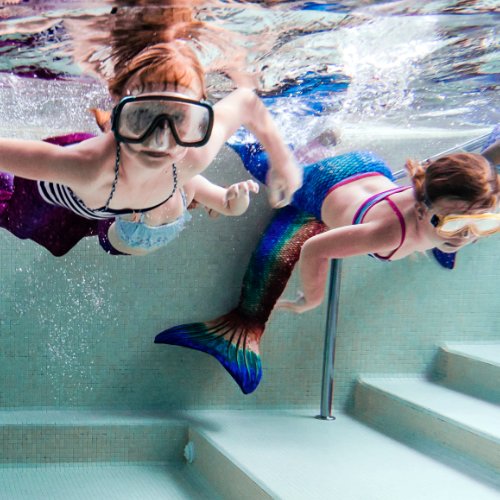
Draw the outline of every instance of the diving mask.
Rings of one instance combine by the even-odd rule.
[[[200,147],[207,143],[210,137],[214,120],[214,113],[211,105],[205,102],[174,96],[154,95],[130,96],[122,98],[113,110],[112,119],[112,130],[118,142],[131,143],[142,143],[159,128],[162,129],[168,126],[176,143],[181,146],[190,147]]]
[[[436,227],[437,233],[443,237],[452,237],[467,229],[476,236],[487,236],[500,231],[500,214],[494,213],[484,213],[480,214],[448,215],[441,218],[435,215],[431,218],[431,224]]]

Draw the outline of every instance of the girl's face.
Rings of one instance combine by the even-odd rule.
[[[167,121],[162,121],[151,134],[146,137],[143,142],[136,144],[124,143],[125,147],[138,159],[150,163],[157,163],[166,161],[179,162],[187,154],[187,147],[178,145]],[[201,100],[201,91],[194,90],[171,84],[158,84],[152,83],[145,85],[137,85],[132,81],[127,86],[126,95],[138,96],[159,95],[197,100]],[[148,127],[155,116],[155,112],[160,110],[161,103],[153,103],[145,107],[139,107],[135,110],[122,113],[121,120],[130,133]],[[176,128],[177,136],[182,137],[188,136],[190,128],[193,127],[193,116],[180,104],[169,102],[167,107],[162,108],[162,112],[167,113],[171,118],[171,122]]]
[[[479,237],[472,231],[470,227],[466,225],[460,230],[455,232],[451,235],[447,236],[440,233],[439,228],[440,224],[446,216],[459,215],[464,215],[483,214],[489,212],[487,209],[469,210],[469,203],[458,199],[443,197],[436,201],[428,211],[428,215],[427,219],[430,224],[435,227],[435,232],[440,241],[437,246],[442,251],[446,253],[453,253],[465,246],[476,241]]]

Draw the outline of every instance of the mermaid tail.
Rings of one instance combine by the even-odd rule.
[[[0,172],[0,228],[4,228],[20,239],[30,239],[41,245],[57,257],[65,254],[83,238],[97,234],[97,221],[85,219],[65,208],[49,204],[42,199],[39,193],[36,181],[26,179],[4,172]],[[82,133],[44,139],[47,142],[63,146],[80,142],[93,136]]]
[[[93,236],[98,236],[100,245],[107,253],[115,255],[125,255],[113,248],[109,242],[107,232],[114,219],[98,220],[93,220],[82,217],[68,209],[45,202],[41,197],[38,191],[37,182],[12,175],[6,172],[0,172],[0,228],[4,228],[20,239],[31,239],[48,250],[55,256],[62,256],[70,250],[83,238]],[[47,142],[61,146],[65,146],[81,142],[95,136],[87,133],[74,133],[65,135],[43,139]]]
[[[278,299],[282,294],[300,254],[301,247],[307,239],[326,230],[326,226],[316,219],[292,206],[288,206],[276,212],[253,254],[244,277],[240,299],[237,307],[230,312],[212,321],[179,325],[165,330],[156,336],[155,342],[186,347],[207,353],[215,357],[230,374],[246,395],[253,392],[259,384],[262,376],[262,367],[259,345],[268,319]]]

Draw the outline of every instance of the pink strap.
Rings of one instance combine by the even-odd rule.
[[[406,226],[404,218],[399,209],[393,201],[388,197],[384,200],[387,201],[391,207],[398,218],[400,223],[401,227],[402,234],[400,243],[397,248],[392,251],[388,256],[382,256],[378,254],[373,254],[379,259],[384,260],[388,260],[400,249],[404,242],[406,235]]]
[[[375,176],[380,176],[387,177],[377,172],[368,172],[366,173],[356,174],[348,177],[332,186],[327,192],[325,198],[332,192],[337,189],[337,188],[363,178]]]

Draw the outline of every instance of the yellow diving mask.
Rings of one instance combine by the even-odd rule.
[[[488,236],[500,231],[500,214],[494,213],[484,213],[480,214],[449,215],[442,217],[435,215],[430,220],[431,224],[435,227],[438,234],[443,237],[452,237],[467,229],[476,236]]]

